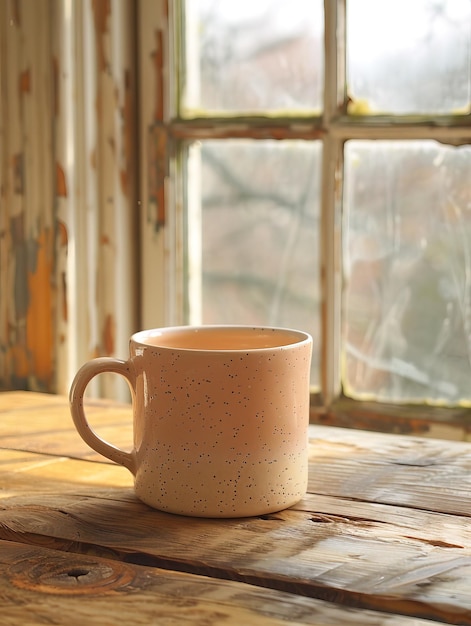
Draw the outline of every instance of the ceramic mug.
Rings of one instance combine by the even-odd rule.
[[[306,493],[308,468],[309,381],[312,339],[306,332],[288,329],[242,326],[207,326],[170,327],[140,331],[130,338],[130,358],[125,361],[109,357],[97,358],[85,363],[77,373],[70,389],[71,412],[78,433],[91,448],[132,471],[137,497],[154,508],[171,513],[203,517],[238,517],[262,515],[284,509],[298,502]],[[84,391],[93,377],[103,372],[114,372],[126,378],[132,391],[134,446],[132,452],[126,452],[101,439],[90,427],[84,412]]]

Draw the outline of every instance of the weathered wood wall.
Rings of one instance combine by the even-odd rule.
[[[139,265],[138,258],[140,219],[138,172],[137,60],[139,47],[136,40],[139,4],[131,0],[0,0],[0,389],[30,389],[51,392],[66,392],[72,375],[83,361],[97,355],[126,355],[128,336],[139,327]],[[99,378],[97,391],[119,398],[122,380]]]
[[[37,3],[27,3],[2,1],[0,5],[0,78],[1,82],[0,107],[1,208],[0,213],[0,368],[3,386],[20,387],[33,385],[40,389],[51,389],[55,381],[55,364],[51,346],[53,339],[57,311],[56,284],[54,273],[57,226],[54,206],[53,111],[54,107],[51,38],[51,23],[48,16],[49,2]]]

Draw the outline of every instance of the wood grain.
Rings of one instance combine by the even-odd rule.
[[[412,624],[410,618],[348,608],[306,597],[256,587],[242,583],[192,575],[125,563],[113,560],[81,555],[72,555],[44,548],[33,548],[17,543],[0,541],[0,600],[3,626],[35,626],[43,624],[62,626],[65,622],[71,626],[114,624],[118,623],[140,625],[157,624],[168,625],[184,624],[203,626],[234,625],[269,626],[304,624],[359,626],[406,626]],[[424,620],[413,620],[414,626],[431,626],[432,622]]]
[[[462,516],[441,514],[408,508],[310,494],[295,508],[272,515],[240,520],[207,520],[173,516],[150,509],[135,498],[126,470],[112,465],[20,452],[0,451],[1,477],[8,477],[0,502],[0,539],[23,542],[32,545],[113,558],[125,562],[238,581],[357,607],[436,619],[461,624],[471,624],[471,529],[468,519]]]
[[[116,2],[78,2],[14,0],[0,2],[0,74],[3,82],[0,103],[0,238],[0,329],[0,389],[23,388],[66,392],[70,378],[82,362],[98,354],[126,354],[128,338],[137,325],[138,218],[137,167],[137,61],[140,42],[133,25],[137,17],[137,3],[132,0]],[[99,382],[117,397],[115,376],[108,385],[106,376]],[[57,233],[66,233],[71,245],[58,245]],[[143,216],[142,229],[154,232],[153,226]],[[147,205],[147,193],[142,194],[142,203]]]
[[[0,413],[0,447],[72,457],[97,460],[108,463],[109,461],[89,448],[80,437],[74,427],[66,397],[30,392],[6,392],[1,394]],[[98,399],[86,400],[86,414],[92,427],[96,428],[100,435],[123,449],[130,449],[133,441],[132,426],[132,410],[128,404],[112,403]]]
[[[218,579],[221,583],[249,585],[263,595],[263,588],[309,600],[333,602],[348,607],[471,626],[471,448],[469,444],[323,427],[312,428],[309,491],[297,506],[279,513],[255,518],[228,520],[193,519],[165,514],[147,507],[134,496],[132,475],[126,470],[90,453],[75,433],[64,397],[3,394],[0,406],[0,539],[12,545],[18,542],[31,551],[54,550],[72,561],[79,558],[107,559],[126,568],[145,568],[165,576],[180,573],[205,580]],[[115,443],[129,439],[131,430],[129,406],[90,402],[89,413],[95,428]],[[307,623],[299,619],[288,612],[287,617],[297,623]]]
[[[407,507],[471,516],[471,443],[455,442],[359,431],[329,427],[312,427],[309,492],[389,504],[396,504]]]
[[[471,516],[471,444],[463,442],[451,442],[330,427],[312,426],[311,431],[309,492],[380,503],[400,505]],[[0,447],[81,458],[109,463],[109,461],[88,448],[76,432],[64,397],[33,393],[14,392],[2,394],[0,438]],[[129,451],[132,441],[132,417],[130,405],[90,399],[87,403],[87,415],[91,424],[100,435],[115,445]]]

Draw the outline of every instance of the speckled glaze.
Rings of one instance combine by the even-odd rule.
[[[290,507],[305,495],[307,484],[307,436],[309,409],[309,380],[312,340],[308,334],[297,330],[236,326],[188,326],[141,331],[130,339],[130,358],[126,361],[109,358],[95,359],[85,364],[77,373],[70,392],[71,411],[77,430],[90,447],[129,469],[135,475],[135,490],[138,497],[151,506],[171,513],[208,517],[236,517],[260,515]],[[129,454],[100,439],[90,428],[83,411],[83,393],[92,377],[106,370],[126,376],[133,391],[134,428],[134,450]]]

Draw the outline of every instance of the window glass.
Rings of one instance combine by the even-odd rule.
[[[471,189],[469,182],[471,167],[471,150],[470,146],[452,147],[430,141],[351,141],[346,144],[345,187],[344,269],[346,282],[345,301],[345,390],[350,396],[392,401],[430,401],[452,403],[471,400]]]
[[[421,113],[436,113],[443,114],[455,112],[469,113],[471,100],[471,2],[467,0],[398,0],[392,2],[383,2],[376,0],[347,0],[347,80],[350,96],[357,101],[357,109],[364,112]]]
[[[186,23],[185,52],[185,76],[183,94],[183,114],[200,114],[204,111],[253,113],[277,110],[289,111],[320,110],[323,85],[323,0],[226,0],[187,0],[185,4]]]
[[[182,164],[185,225],[186,312],[190,323],[239,323],[290,326],[306,330],[314,336],[313,386],[319,386],[321,365],[326,399],[338,393],[337,366],[341,363],[343,391],[352,398],[398,403],[411,402],[451,405],[471,401],[471,194],[469,182],[471,147],[441,144],[431,139],[443,136],[444,126],[453,125],[451,137],[464,144],[469,135],[465,121],[458,132],[458,120],[438,117],[447,114],[469,115],[471,98],[471,2],[467,0],[398,0],[386,3],[375,0],[346,0],[346,27],[339,2],[340,24],[327,24],[336,40],[324,43],[323,0],[239,0],[181,0],[184,23],[179,44],[178,145],[186,151]],[[338,52],[337,71],[325,76],[328,95],[345,83],[349,113],[388,113],[395,116],[386,132],[405,114],[437,116],[437,124],[425,126],[419,117],[395,126],[395,142],[378,139],[381,127],[357,118],[315,118],[324,108],[324,47],[330,55]],[[327,240],[323,249],[337,256],[325,264],[325,299],[320,292],[319,228],[321,190],[343,190],[343,199],[335,193],[324,193],[324,218],[336,237],[338,200],[342,200],[342,248]],[[296,126],[297,137],[306,132],[305,140],[294,140],[289,115],[312,115],[309,124]],[[322,145],[333,156],[345,140],[345,152],[333,166],[322,167]],[[277,141],[270,139],[267,118],[276,121]],[[200,125],[188,123],[194,116],[213,118]],[[313,132],[322,123],[322,141],[312,140]],[[326,306],[321,330],[320,301]],[[320,365],[321,338],[326,362]],[[342,266],[344,282],[334,273]],[[328,18],[335,19],[337,11],[329,11]]]
[[[188,236],[190,243],[189,273],[201,276],[200,299],[193,285],[193,296],[190,300],[190,319],[194,322],[274,325],[303,329],[314,336],[313,385],[318,383],[319,316],[319,209],[321,150],[320,142],[289,141],[209,140],[194,145],[190,151],[189,176]]]

